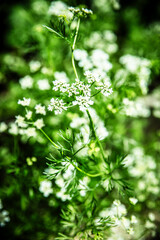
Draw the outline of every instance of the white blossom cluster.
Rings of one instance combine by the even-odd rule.
[[[31,99],[30,98],[26,98],[24,96],[22,100],[18,100],[18,104],[24,106],[29,106],[30,104]]]
[[[106,30],[102,32],[96,31],[97,32],[92,32],[90,36],[86,39],[85,43],[87,47],[89,47],[93,49],[95,46],[100,49],[104,50],[109,54],[113,54],[118,51],[118,46],[116,42],[117,38],[113,31],[109,30]]]
[[[19,134],[23,136],[24,135],[28,137],[36,137],[37,135],[36,129],[40,129],[44,127],[45,125],[42,117],[37,119],[33,122],[32,118],[33,112],[27,108],[25,108],[26,112],[25,116],[18,115],[16,118],[15,123],[10,123],[9,127],[8,132],[13,135],[17,135]],[[35,110],[34,114],[37,115],[46,115],[46,111],[45,106],[41,105],[42,104],[38,104],[35,106]],[[24,96],[23,100],[18,100],[18,104],[23,105],[21,106],[28,107],[29,107],[31,100],[30,98],[28,99],[27,100]]]
[[[62,94],[66,94],[69,98],[71,97],[75,99],[68,102],[70,102],[70,107],[73,106],[78,105],[80,110],[84,111],[94,104],[94,102],[91,98],[92,86],[94,82],[96,86],[94,90],[98,90],[96,94],[100,92],[105,96],[108,96],[113,92],[111,86],[109,77],[106,77],[103,81],[101,76],[97,73],[92,72],[88,70],[84,73],[87,83],[84,81],[80,81],[79,79],[75,79],[75,82],[71,84],[67,83],[70,82],[65,73],[61,72],[63,73],[57,72],[55,75],[56,79],[53,82],[53,89],[54,91],[58,91]],[[58,98],[52,98],[48,107],[49,112],[54,110],[55,114],[61,114],[63,110],[67,110],[68,107],[62,99],[59,100]]]
[[[128,239],[127,235],[133,235],[136,229],[136,225],[138,222],[138,220],[135,215],[132,215],[130,218],[126,217],[127,213],[127,210],[124,204],[123,204],[118,200],[114,200],[114,201],[111,207],[109,208],[103,209],[99,214],[99,216],[103,218],[109,216],[110,216],[112,220],[114,223],[114,227],[111,228],[112,232],[112,234],[110,238],[107,239],[112,239],[113,236],[113,239],[119,239],[119,237],[122,237],[122,239]],[[114,235],[118,236],[116,237],[118,238],[114,238]]]
[[[120,6],[119,0],[102,0],[96,1],[98,0],[93,0],[93,3],[97,9],[103,13],[105,13],[113,11],[113,9],[117,10],[121,7]]]
[[[49,7],[48,12],[49,15],[61,16],[65,16],[67,19],[68,20],[72,20],[73,16],[73,14],[69,9],[67,4],[61,1],[52,1]]]
[[[34,81],[32,77],[28,75],[24,77],[19,80],[19,82],[21,86],[22,89],[29,89],[33,88],[33,85]],[[39,90],[49,90],[51,87],[49,83],[48,79],[39,79],[36,84]]]
[[[1,199],[0,200],[0,227],[2,227],[6,225],[6,223],[10,221],[9,212],[7,210],[3,210],[3,205]]]
[[[51,87],[49,83],[48,79],[41,79],[37,81],[38,88],[41,90],[49,90]]]
[[[54,99],[56,98],[52,98],[50,101],[50,105],[49,103],[48,108],[49,111],[53,111],[53,108],[56,115],[58,114],[61,114],[63,110],[67,110],[67,106],[65,106],[65,102],[61,99],[59,100],[58,98]]]
[[[44,197],[48,197],[49,195],[53,193],[52,184],[52,182],[48,180],[44,180],[40,182],[40,185],[39,190],[42,194],[43,192]]]
[[[100,75],[104,78],[108,72],[112,69],[112,65],[109,60],[109,56],[107,53],[100,49],[96,49],[92,51],[90,57],[87,52],[87,51],[79,49],[75,49],[77,50],[74,50],[74,56],[75,58],[78,62],[79,67],[81,67],[85,70],[84,71],[88,70],[92,70],[94,73],[98,73]]]
[[[28,75],[24,77],[19,80],[19,82],[21,86],[22,89],[27,89],[28,87],[28,89],[32,88],[33,84],[33,78],[30,76]]]
[[[0,122],[0,133],[1,133],[6,131],[8,127],[6,123],[4,122]]]
[[[121,57],[120,58],[120,63],[124,66],[128,73],[135,74],[138,80],[139,86],[141,90],[144,95],[147,93],[148,89],[148,85],[150,78],[151,71],[150,69],[151,61],[145,58],[141,58],[137,56],[133,56],[133,55],[128,54]]]
[[[40,68],[41,67],[41,63],[40,62],[35,60],[31,60],[29,63],[30,72],[32,73],[37,72]]]
[[[156,170],[157,166],[157,165],[153,157],[148,155],[145,155],[143,149],[139,147],[134,147],[131,153],[131,154],[128,155],[125,160],[125,164],[127,167],[128,171],[130,175],[139,179],[137,185],[137,196],[139,200],[143,202],[147,197],[150,194],[159,194],[160,189],[159,188],[159,179],[157,178],[155,170]]]
[[[124,107],[123,111],[127,116],[136,117],[142,117],[146,118],[150,116],[150,109],[145,105],[143,100],[141,99],[140,98],[134,101],[129,100],[128,98],[124,98],[123,101]]]

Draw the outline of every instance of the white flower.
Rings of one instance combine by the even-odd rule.
[[[35,72],[38,71],[41,66],[41,63],[38,61],[36,61],[32,60],[32,62],[31,60],[29,64],[30,70],[31,72]]]
[[[136,224],[138,221],[136,217],[137,216],[132,215],[131,218],[131,222],[132,224]]]
[[[65,72],[61,71],[63,72],[58,72],[58,71],[54,73],[54,76],[56,80],[61,80],[62,79],[66,81],[67,82],[69,82],[69,80]]]
[[[123,225],[127,230],[130,226],[130,220],[128,218],[124,217],[123,216],[121,220]]]
[[[23,100],[18,100],[18,104],[22,105],[23,106],[29,106],[30,104],[31,99],[29,97],[28,99],[24,97],[23,96]]]
[[[79,94],[78,88],[75,86],[75,83],[70,86],[68,86],[67,91],[69,97],[72,97],[70,96],[75,95]]]
[[[8,132],[13,135],[18,135],[18,128],[17,124],[14,123],[10,123],[10,128],[9,126]]]
[[[96,133],[99,139],[102,140],[108,136],[109,134],[109,133],[104,125],[104,124],[100,119],[99,122],[97,124],[96,129]]]
[[[58,176],[55,181],[56,185],[61,188],[64,188],[65,184],[64,179],[60,176]]]
[[[91,57],[90,57],[92,62],[94,66],[100,69],[105,70],[105,72],[107,72],[112,68],[112,64],[110,63],[108,59],[109,59],[109,55],[100,49],[95,49],[97,50],[93,50],[92,53]]]
[[[37,119],[35,123],[34,121],[34,126],[38,129],[40,129],[45,126],[42,118],[41,119]]]
[[[130,71],[132,73],[136,73],[139,68],[144,67],[149,67],[150,63],[151,62],[147,59],[138,57],[139,56],[135,56],[128,54],[123,56],[120,59],[120,63],[124,65],[128,71]]]
[[[24,126],[24,128],[28,126],[27,125],[25,122],[25,118],[19,115],[17,116],[16,117],[16,121],[14,122],[16,122],[18,126],[23,128]]]
[[[28,120],[31,119],[32,115],[32,111],[28,111],[27,109],[27,114],[25,116]]]
[[[104,84],[102,84],[97,87],[95,87],[95,89],[100,90],[103,95],[106,96],[110,96],[108,95],[112,94],[113,91],[111,87],[110,89],[111,84],[110,84],[108,79],[107,79],[102,83]]]
[[[115,42],[117,38],[115,34],[111,31],[109,30],[105,30],[103,34],[104,34],[104,38],[108,41],[111,42]]]
[[[4,132],[7,128],[7,124],[5,122],[1,122],[0,125],[0,132]]]
[[[68,87],[69,87],[69,84],[66,83],[66,79],[60,79],[53,81],[54,86],[53,89],[53,90],[57,91],[60,90],[62,92],[66,92]]]
[[[93,14],[92,10],[86,8],[82,8],[82,11],[87,14]]]
[[[10,221],[10,219],[8,215],[9,215],[8,211],[4,210],[0,212],[0,225],[1,227],[5,226],[5,223]]]
[[[74,106],[75,105],[79,105],[81,111],[85,111],[88,107],[89,109],[89,106],[94,104],[94,103],[90,98],[89,96],[76,96],[76,100],[72,102]]]
[[[67,106],[66,108],[65,104],[62,99],[60,101],[57,97],[56,99],[52,98],[50,101],[50,105],[48,106],[48,110],[51,111],[54,109],[55,114],[58,115],[56,114],[61,114],[63,110],[67,110]]]
[[[36,114],[39,114],[46,115],[46,113],[45,106],[40,105],[42,104],[38,104],[35,106]]]
[[[114,200],[113,204],[116,206],[120,206],[121,203],[120,200]]]
[[[61,1],[54,1],[52,2],[51,3],[51,4],[49,8],[48,13],[50,15],[62,16],[62,15],[66,17],[69,21],[70,20],[73,18],[73,13],[70,11],[69,10],[67,5]]]
[[[33,80],[32,77],[31,77],[28,75],[24,77],[19,80],[19,82],[21,86],[22,89],[32,88],[33,84]]]
[[[29,137],[36,137],[37,133],[36,135],[36,129],[32,127],[30,127],[25,130],[25,134]]]
[[[40,184],[39,191],[43,193],[44,197],[48,197],[52,192],[53,194],[52,183],[52,182],[48,180],[44,180],[40,182]]]
[[[145,105],[141,99],[140,98],[135,101],[130,101],[129,99],[125,98],[123,99],[124,107],[124,112],[127,116],[136,117],[140,116],[143,117],[149,117],[150,115],[150,109],[146,106]]]
[[[88,81],[88,83],[92,84],[94,82],[99,82],[101,80],[101,76],[97,73],[94,73],[88,70],[86,71],[85,71],[84,75],[85,75]]]
[[[154,223],[148,220],[147,220],[145,224],[145,227],[148,229],[154,229],[156,226]]]
[[[133,235],[134,234],[134,230],[131,226],[127,231],[127,232],[129,235]]]
[[[48,79],[40,79],[42,80],[38,80],[37,85],[38,83],[38,88],[41,90],[49,90],[50,89],[50,85]]]
[[[59,198],[63,201],[70,200],[71,199],[70,195],[66,193],[65,189],[60,189],[62,190],[57,193],[56,194],[57,197]]]
[[[73,118],[73,119],[71,123],[70,122],[70,127],[73,128],[78,128],[82,125],[86,125],[88,123],[87,119],[80,117],[77,117]]]
[[[135,198],[129,198],[130,203],[133,205],[134,205],[139,201]]]
[[[152,213],[149,213],[148,218],[149,216],[150,221],[155,221],[156,218],[154,213],[150,212]]]
[[[70,164],[67,169],[63,175],[64,180],[65,179],[68,179],[73,176],[73,173],[74,169],[73,165]]]
[[[42,67],[41,72],[44,74],[48,75],[52,75],[52,70],[46,67]]]
[[[77,50],[74,50],[74,56],[77,61],[83,60],[87,58],[88,56],[87,51],[79,49],[75,49]]]

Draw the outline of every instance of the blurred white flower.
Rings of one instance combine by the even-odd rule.
[[[28,89],[32,88],[33,84],[33,78],[30,76],[28,75],[24,77],[19,80],[19,82],[21,86],[22,89],[25,89],[30,88]]]
[[[42,118],[41,119],[37,119],[34,123],[34,126],[38,129],[40,129],[45,126]]]
[[[23,128],[24,126],[24,128],[28,126],[27,125],[25,122],[25,118],[19,115],[17,117],[16,115],[16,119],[15,124],[16,122],[18,126]]]
[[[18,104],[22,105],[23,106],[29,106],[30,104],[31,99],[29,98],[27,98],[23,97],[23,100],[18,100]]]
[[[8,132],[13,135],[18,135],[19,130],[17,124],[16,124],[12,122],[12,123],[9,124],[9,127]]]
[[[132,198],[129,198],[130,203],[133,205],[135,205],[138,201],[138,199],[134,198],[130,197]]]
[[[30,128],[25,129],[25,134],[29,137],[36,137],[37,133],[36,135],[36,129],[32,127],[28,127]]]
[[[30,70],[32,73],[38,71],[40,69],[41,65],[42,64],[38,61],[32,60],[32,62],[31,60],[29,64]]]
[[[52,182],[48,180],[44,180],[40,182],[40,184],[39,191],[43,193],[44,197],[48,197],[52,192],[53,194],[52,183]]]
[[[45,106],[40,105],[42,104],[38,104],[35,106],[36,114],[39,114],[46,115],[46,113]]]
[[[42,90],[49,90],[51,87],[49,83],[48,79],[40,79],[42,80],[38,80],[37,84],[39,89]]]
[[[27,109],[27,112],[25,116],[28,120],[31,119],[32,115],[32,111],[28,111]]]
[[[0,133],[1,133],[7,130],[7,124],[5,122],[1,122],[0,125]]]
[[[5,210],[4,210],[0,212],[0,225],[1,227],[5,226],[6,222],[9,222],[10,220],[9,216],[9,212]]]

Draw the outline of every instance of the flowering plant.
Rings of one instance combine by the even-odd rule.
[[[6,185],[13,180],[17,183],[4,190],[11,199],[21,195],[20,205],[22,216],[17,216],[17,221],[26,224],[24,228],[15,228],[14,236],[23,236],[29,232],[29,237],[33,238],[32,227],[38,226],[37,239],[60,239],[69,240],[93,239],[97,240],[106,239],[147,239],[158,234],[159,216],[157,212],[159,195],[159,181],[158,168],[159,164],[156,158],[159,151],[158,139],[159,133],[154,137],[151,130],[150,136],[152,144],[146,139],[145,132],[149,125],[152,112],[155,118],[159,118],[159,88],[150,93],[151,78],[159,75],[156,71],[158,64],[153,55],[139,54],[129,47],[121,48],[116,29],[114,19],[120,6],[118,1],[107,1],[105,10],[101,5],[101,1],[93,3],[93,11],[81,5],[77,7],[70,7],[62,1],[54,1],[50,4],[43,0],[35,0],[31,5],[31,16],[25,15],[23,19],[32,19],[33,11],[36,17],[33,22],[32,31],[21,40],[17,39],[18,46],[27,44],[29,40],[37,41],[36,50],[29,47],[25,56],[21,55],[17,68],[13,56],[4,56],[4,62],[19,75],[19,82],[12,85],[10,91],[17,102],[14,100],[14,107],[15,121],[1,122],[0,131],[5,135],[6,130],[14,138],[14,147],[11,155],[8,150],[2,149],[2,155],[4,159],[10,159],[5,168],[9,177],[6,181]],[[12,226],[12,220],[15,214],[11,207],[11,211],[1,210],[0,222],[2,226]],[[24,213],[28,211],[30,205],[33,217],[27,215],[29,223]],[[111,19],[107,22],[102,18],[109,14]],[[103,24],[97,28],[97,22]]]

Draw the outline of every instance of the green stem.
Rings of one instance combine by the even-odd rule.
[[[72,162],[71,163],[77,170],[90,177],[97,177],[103,174],[100,173],[96,174],[92,174],[88,173],[81,169]]]
[[[61,34],[60,34],[51,28],[45,25],[41,25],[44,27],[49,30],[49,31],[54,33],[61,38],[65,39],[64,38]]]
[[[88,110],[86,110],[87,112],[88,118],[89,116],[90,125],[92,130],[93,136],[95,139],[98,145],[99,146],[103,161],[106,163],[105,158],[105,157],[102,145],[100,141],[99,142],[99,138],[98,138],[95,130],[93,121],[91,116]],[[109,168],[109,164],[107,164],[108,166]]]
[[[76,31],[73,43],[72,48],[72,64],[75,75],[77,79],[79,79],[75,64],[74,55],[73,51],[74,53],[74,51],[77,38],[80,24],[80,19],[78,19],[77,28],[76,26]]]
[[[59,146],[55,144],[45,132],[41,129],[39,129],[43,134],[51,143],[52,145],[58,149],[59,149]]]
[[[100,93],[101,91],[101,90],[97,92],[90,97],[93,97]]]

